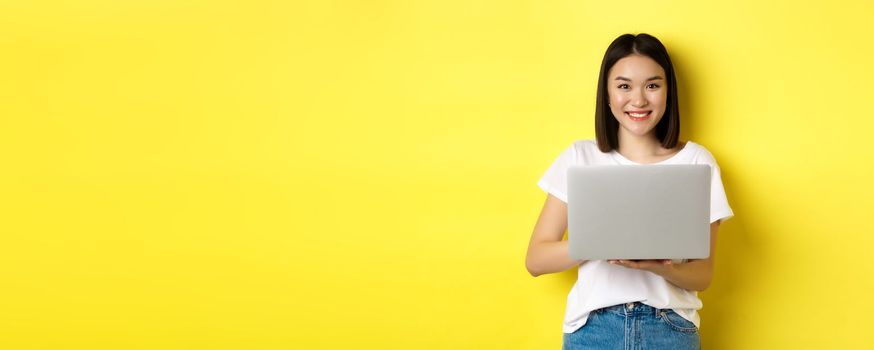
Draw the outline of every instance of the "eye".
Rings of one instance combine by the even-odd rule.
[[[621,84],[617,86],[619,89],[624,89],[628,88],[628,84]]]
[[[648,88],[655,89],[659,88],[660,86],[658,84],[652,83],[648,85]]]

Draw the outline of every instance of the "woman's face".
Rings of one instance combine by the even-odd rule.
[[[646,56],[633,54],[617,61],[608,73],[608,92],[611,110],[621,127],[620,134],[624,133],[642,137],[654,132],[655,127],[663,116],[666,108],[667,94],[668,89],[664,69],[652,59]]]

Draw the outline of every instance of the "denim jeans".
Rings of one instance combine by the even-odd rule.
[[[700,349],[700,341],[698,330],[693,323],[683,318],[670,309],[658,309],[640,303],[634,302],[600,309],[591,312],[585,325],[572,333],[563,333],[563,350],[608,349],[636,350],[641,349]]]

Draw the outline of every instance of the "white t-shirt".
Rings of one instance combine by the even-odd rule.
[[[578,269],[578,278],[568,296],[563,332],[572,333],[584,325],[591,311],[605,307],[633,302],[639,302],[659,309],[673,309],[677,314],[699,326],[701,321],[697,311],[703,305],[696,292],[683,289],[672,284],[659,275],[646,271],[633,269],[611,264],[604,260],[596,260],[582,263]],[[626,158],[614,150],[608,153],[601,152],[594,140],[581,140],[575,142],[567,149],[559,155],[539,181],[538,187],[567,203],[567,168],[573,165],[641,165]],[[720,220],[724,221],[732,217],[733,213],[727,201],[720,174],[720,170],[712,154],[699,144],[689,141],[679,152],[670,158],[654,164],[708,164],[712,168],[710,223]]]

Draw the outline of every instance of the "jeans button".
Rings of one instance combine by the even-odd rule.
[[[634,305],[633,301],[632,303],[627,303],[626,305],[628,310],[629,308],[629,310],[633,309]]]

